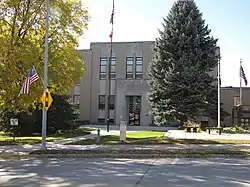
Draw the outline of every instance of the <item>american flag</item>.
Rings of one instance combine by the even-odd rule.
[[[112,24],[112,28],[111,32],[109,36],[112,40],[113,36],[113,31],[114,17],[114,0],[113,1],[113,6],[110,20],[110,24]]]
[[[113,7],[110,20],[110,24],[113,24],[114,18],[114,1],[113,3]]]
[[[29,94],[29,88],[31,84],[40,79],[39,78],[39,77],[36,71],[34,65],[30,70],[28,75],[25,80],[25,82],[23,84],[18,96],[20,96],[22,94]]]
[[[243,78],[243,79],[245,83],[246,86],[248,83],[247,79],[245,75],[245,73],[242,66],[240,66],[240,77]]]

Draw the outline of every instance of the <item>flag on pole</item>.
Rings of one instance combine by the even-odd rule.
[[[110,24],[113,24],[114,18],[114,5],[113,3],[113,7],[110,20]]]
[[[29,88],[31,84],[40,79],[39,78],[39,77],[36,71],[34,65],[30,70],[28,75],[25,80],[25,82],[24,82],[20,91],[18,97],[22,94],[29,94]]]
[[[110,20],[110,24],[112,24],[112,28],[111,32],[109,36],[112,40],[113,36],[113,31],[114,17],[114,0],[113,1],[113,6]]]
[[[243,78],[243,79],[245,83],[246,86],[248,83],[247,79],[245,75],[245,73],[242,66],[240,66],[240,77]]]

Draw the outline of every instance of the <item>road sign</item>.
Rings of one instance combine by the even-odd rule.
[[[51,105],[51,104],[53,101],[53,99],[49,91],[45,91],[47,92],[44,92],[41,98],[41,101],[46,111],[48,110]]]
[[[13,126],[17,126],[18,124],[18,119],[16,118],[12,119],[10,119],[10,125]]]

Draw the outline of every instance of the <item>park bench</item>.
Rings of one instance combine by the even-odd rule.
[[[219,130],[219,135],[221,135],[223,128],[224,127],[208,127],[205,129],[207,129],[209,134],[210,134],[212,129],[213,130],[216,129],[214,130]]]
[[[198,133],[198,131],[199,127],[185,127],[185,131],[188,132]]]

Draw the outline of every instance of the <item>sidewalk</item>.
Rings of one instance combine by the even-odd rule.
[[[184,139],[191,139],[208,140],[244,140],[250,140],[250,134],[235,134],[223,133],[220,135],[217,133],[213,131],[212,131],[210,135],[208,132],[194,133],[187,133],[182,130],[169,130],[169,131],[165,133],[165,138],[169,138]]]
[[[27,154],[33,151],[41,149],[41,143],[37,144],[31,145],[16,145],[4,146],[0,146],[0,154]],[[67,145],[67,146],[64,144],[72,143],[83,140],[89,139],[93,139],[97,137],[97,131],[94,131],[87,135],[71,138],[64,139],[62,140],[58,140],[51,142],[46,142],[46,145],[48,149],[57,149],[57,147],[64,147],[64,149],[68,149],[71,145]],[[105,130],[100,130],[100,135],[103,136],[115,134],[119,133],[119,131],[115,130],[111,130],[108,132]],[[93,146],[97,147],[94,145],[93,145]]]
[[[88,139],[92,139],[96,137],[96,131],[95,131],[91,134],[79,137],[65,139],[63,140],[51,142],[47,142],[47,149],[50,150],[167,150],[172,149],[170,150],[177,149],[200,149],[198,150],[204,149],[208,150],[209,149],[250,149],[250,144],[175,144],[153,145],[66,145],[66,144],[82,140]],[[38,144],[34,145],[24,145],[0,146],[0,154],[28,154],[33,151],[41,149],[41,144]],[[104,131],[106,130],[101,130],[100,132],[101,136],[110,135],[119,133],[119,131],[115,130],[110,130],[110,132]]]

